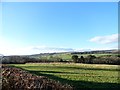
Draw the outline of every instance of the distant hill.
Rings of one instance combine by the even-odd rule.
[[[43,53],[31,55],[24,55],[20,56],[22,55],[18,56],[20,55],[7,56],[3,56],[1,60],[2,60],[2,63],[7,64],[21,63],[22,64],[32,62],[30,63],[36,62],[34,63],[38,62],[36,63],[45,62],[73,62],[73,61],[72,57],[76,55],[78,56],[77,62],[77,64],[79,60],[79,63],[90,63],[91,65],[91,63],[95,64],[93,63],[100,64],[116,64],[116,65],[120,64],[120,55],[118,55],[118,52],[120,51],[116,50],[95,50],[97,51],[92,51],[76,52],[67,52],[51,53]],[[80,58],[83,57],[84,59],[84,60]],[[91,56],[92,58],[92,59],[90,58]]]
[[[78,52],[72,52],[72,54],[118,54],[120,52],[116,49],[112,50],[96,50],[90,51]]]
[[[120,50],[115,49],[111,50],[89,50],[91,49],[84,51],[79,50],[75,51],[71,51],[61,52],[47,53],[34,54],[30,55],[14,55],[16,56],[23,56],[34,57],[45,56],[59,54],[120,54]],[[0,57],[5,56],[2,54],[0,54]],[[12,56],[13,56],[13,55],[9,55]]]
[[[116,49],[112,50],[99,50],[85,51],[80,51],[74,52],[76,51],[72,52],[60,52],[56,53],[58,52],[54,53],[42,53],[38,54],[28,55],[27,56],[31,58],[35,58],[44,56],[55,55],[53,56],[57,55],[56,56],[63,54],[61,55],[66,54],[71,54],[69,55],[74,54],[118,54],[120,52]]]

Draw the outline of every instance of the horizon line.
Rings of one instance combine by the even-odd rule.
[[[20,56],[31,55],[42,54],[46,54],[59,53],[67,53],[80,52],[86,52],[99,51],[105,51],[114,50],[119,51],[119,49],[105,49],[107,50],[104,49],[102,50],[92,50],[80,51],[68,51],[62,52],[64,51],[58,52],[43,52],[30,54],[19,54],[21,55],[15,54],[13,54],[9,55],[11,54],[8,55],[0,54],[2,56]]]

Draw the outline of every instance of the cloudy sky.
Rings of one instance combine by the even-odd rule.
[[[35,54],[45,52],[55,52],[74,51],[95,50],[111,49],[115,49],[119,46],[117,46],[118,38],[118,3],[116,2],[2,2],[4,3],[0,3],[0,10],[2,13],[0,17],[2,20],[0,28],[0,54],[9,55],[33,54]]]

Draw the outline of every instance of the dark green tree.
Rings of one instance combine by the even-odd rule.
[[[85,63],[85,58],[82,56],[80,57],[81,63]]]
[[[72,58],[72,59],[76,64],[78,61],[78,56],[77,55],[73,55]]]
[[[86,63],[92,64],[93,63],[93,59],[97,58],[96,57],[95,55],[89,55],[87,56],[88,62]]]

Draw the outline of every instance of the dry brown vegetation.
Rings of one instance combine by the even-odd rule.
[[[51,80],[46,77],[42,76],[36,76],[29,73],[28,72],[18,68],[8,66],[4,65],[2,67],[2,90],[72,90],[73,88],[71,86],[67,85],[63,85],[58,82]]]

